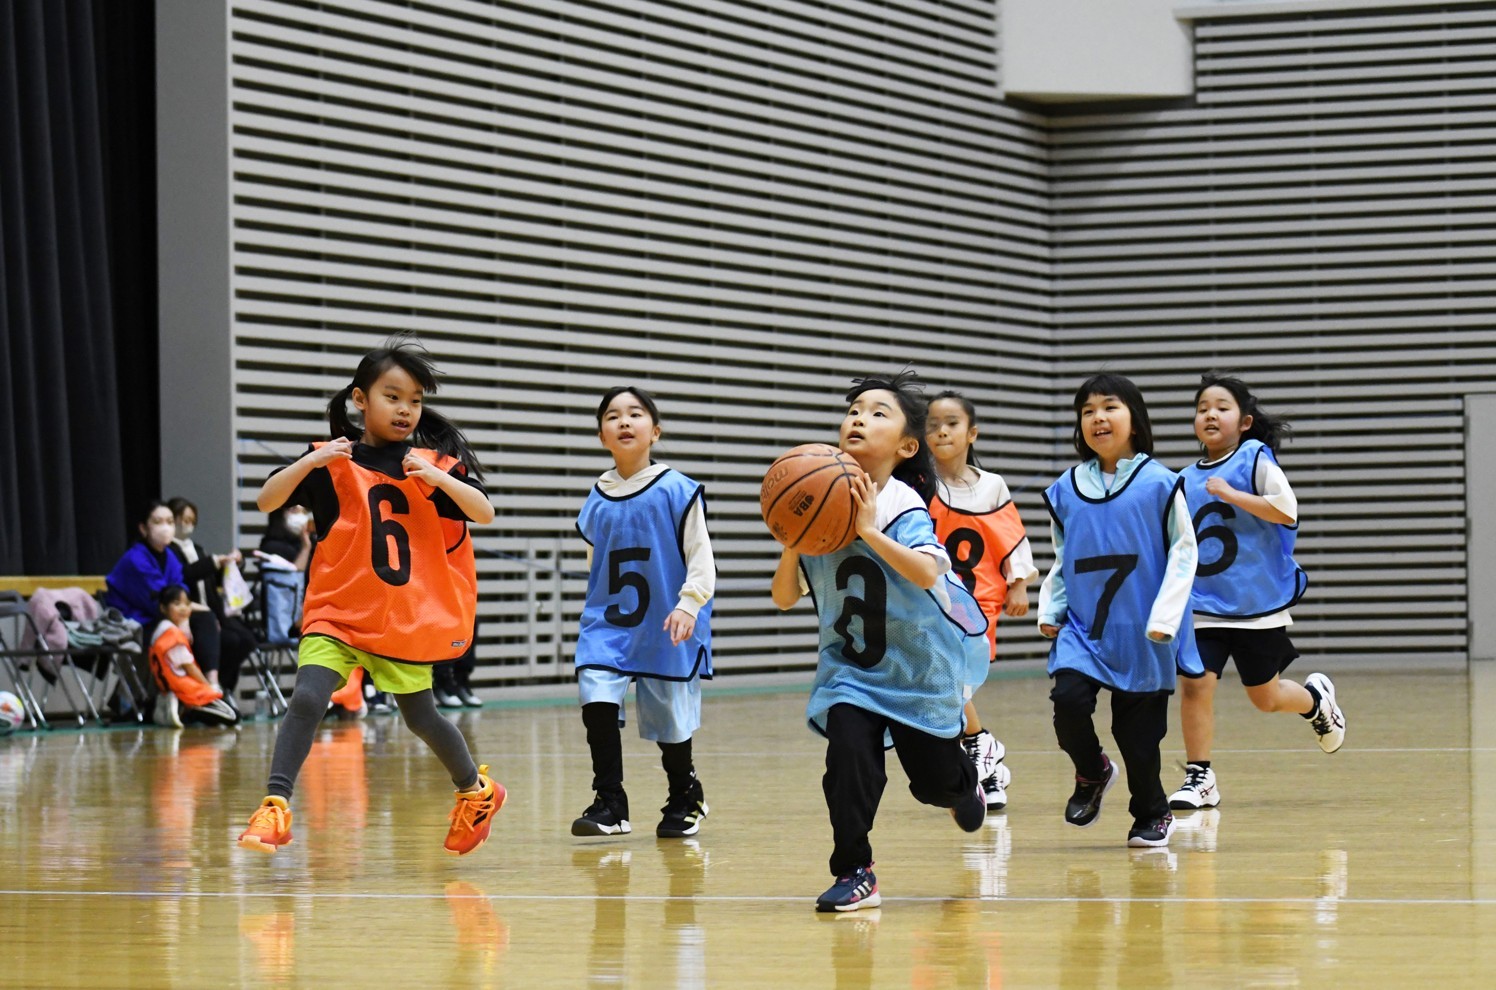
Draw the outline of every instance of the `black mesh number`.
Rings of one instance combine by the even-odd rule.
[[[865,669],[875,667],[885,656],[887,647],[886,634],[887,584],[883,570],[873,561],[861,556],[850,556],[842,562],[836,573],[836,584],[839,591],[846,591],[854,577],[862,581],[862,597],[847,594],[843,599],[842,611],[833,628],[843,640],[841,653],[848,661]],[[861,619],[861,649],[855,644],[852,628],[853,619]]]
[[[1128,576],[1137,568],[1138,554],[1112,554],[1075,560],[1074,569],[1077,574],[1109,570],[1114,572],[1106,581],[1097,604],[1089,638],[1098,641],[1103,637],[1112,602]]]
[[[380,484],[370,488],[367,495],[371,522],[371,562],[374,573],[387,584],[398,587],[406,585],[411,579],[411,551],[408,531],[392,518],[385,519],[384,506],[388,506],[390,517],[409,513],[409,504],[405,493],[396,485]],[[393,555],[390,551],[393,540]]]
[[[606,621],[618,627],[631,628],[641,624],[650,605],[650,588],[644,575],[635,571],[626,571],[622,568],[628,563],[649,561],[652,549],[646,547],[612,549],[608,556],[608,590],[610,595],[619,596],[628,588],[634,589],[637,601],[634,610],[625,613],[616,602],[607,607],[604,614]]]
[[[976,593],[976,580],[975,571],[985,555],[985,544],[980,531],[968,528],[960,528],[953,531],[944,543],[950,556],[953,570],[970,592]]]
[[[1236,517],[1236,510],[1227,503],[1217,501],[1205,505],[1194,515],[1193,522],[1198,544],[1210,539],[1220,540],[1221,546],[1220,557],[1209,563],[1203,563],[1204,553],[1199,554],[1202,562],[1198,564],[1196,574],[1199,578],[1222,573],[1233,564],[1238,554],[1239,546],[1236,534],[1224,522]],[[1202,524],[1209,515],[1220,515],[1222,523],[1202,528]]]

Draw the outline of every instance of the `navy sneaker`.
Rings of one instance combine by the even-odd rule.
[[[679,794],[672,793],[662,809],[662,819],[656,830],[657,838],[682,838],[696,834],[699,830],[701,822],[709,813],[701,783],[693,777],[689,787]]]
[[[603,836],[631,833],[631,826],[628,820],[628,807],[626,794],[620,793],[616,795],[597,793],[593,803],[572,823],[571,834],[577,836]]]
[[[1103,779],[1098,781],[1087,780],[1077,776],[1075,789],[1066,806],[1065,817],[1066,822],[1077,827],[1087,827],[1094,823],[1099,816],[1103,797],[1115,784],[1118,774],[1115,764],[1103,754]]]
[[[1172,814],[1166,812],[1161,817],[1151,820],[1137,820],[1129,833],[1128,846],[1134,848],[1167,846],[1171,835],[1175,829],[1175,821]]]
[[[984,823],[987,811],[987,799],[982,783],[978,782],[973,792],[958,805],[950,809],[951,815],[961,829],[968,833],[978,831]]]
[[[847,912],[876,907],[881,904],[876,878],[870,864],[866,867],[858,867],[849,874],[838,877],[835,883],[816,900],[817,912]]]

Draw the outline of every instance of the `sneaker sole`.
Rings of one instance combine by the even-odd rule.
[[[578,819],[572,823],[571,832],[573,836],[595,837],[628,834],[632,831],[630,823],[626,820],[613,827],[603,826],[584,819]]]
[[[1098,821],[1101,813],[1101,802],[1113,787],[1121,775],[1113,762],[1111,774],[1104,785],[1095,815],[1088,822],[1080,823],[1072,821],[1066,816],[1066,823],[1079,828],[1089,828]]]
[[[1220,797],[1217,793],[1208,798],[1202,799],[1197,802],[1184,798],[1170,797],[1169,806],[1171,810],[1199,810],[1203,808],[1214,808],[1220,804]]]
[[[818,913],[844,913],[877,907],[881,906],[881,894],[875,891],[864,899],[846,905],[824,904],[818,901],[815,908]]]
[[[1174,830],[1172,827],[1169,833],[1159,840],[1153,840],[1142,837],[1129,837],[1127,844],[1129,848],[1154,848],[1167,846]]]

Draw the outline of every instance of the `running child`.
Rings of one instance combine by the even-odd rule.
[[[1161,781],[1160,744],[1166,733],[1168,696],[1174,689],[1176,671],[1197,675],[1203,670],[1196,654],[1188,608],[1198,549],[1178,476],[1152,459],[1153,440],[1147,408],[1137,386],[1121,375],[1102,373],[1087,379],[1075,393],[1073,444],[1082,461],[1049,486],[1044,496],[1051,515],[1055,561],[1041,588],[1038,618],[1041,634],[1054,639],[1049,660],[1056,735],[1075,767],[1076,787],[1064,810],[1066,823],[1088,828],[1100,814],[1103,797],[1116,781],[1118,769],[1103,751],[1092,718],[1101,689],[1111,692],[1112,734],[1127,770],[1132,822],[1128,846],[1166,846],[1175,825]]]
[[[1188,762],[1184,784],[1170,796],[1171,808],[1188,809],[1217,806],[1222,798],[1211,759],[1214,730],[1213,700],[1227,658],[1233,659],[1249,699],[1262,712],[1294,712],[1309,722],[1324,753],[1335,753],[1343,743],[1346,725],[1331,680],[1322,673],[1310,673],[1302,685],[1279,676],[1299,655],[1285,630],[1292,622],[1289,610],[1307,590],[1307,577],[1292,557],[1297,531],[1298,503],[1275,454],[1290,429],[1288,422],[1261,409],[1257,398],[1240,378],[1211,372],[1203,375],[1195,397],[1194,431],[1205,456],[1181,472],[1201,554],[1191,600],[1196,643],[1206,673],[1195,677],[1181,676],[1181,714]]]
[[[996,659],[996,629],[1000,616],[1023,617],[1029,610],[1027,586],[1037,575],[1025,529],[1003,477],[981,469],[973,444],[979,435],[974,404],[959,392],[947,390],[936,395],[929,404],[926,439],[938,472],[937,491],[929,506],[937,534],[951,558],[952,569],[975,596],[988,620],[989,662]],[[1005,748],[982,724],[972,700],[965,705],[965,727],[962,743],[980,774],[989,812],[1004,809],[1011,774],[1004,761]]]
[[[190,623],[193,612],[193,602],[186,587],[172,584],[161,592],[158,599],[161,620],[152,632],[149,651],[150,668],[159,690],[155,704],[154,720],[157,725],[181,728],[186,721],[212,725],[233,725],[239,722],[238,714],[224,699],[224,692],[209,680],[197,662],[192,650],[193,638]]]
[[[847,912],[881,904],[869,835],[886,782],[885,751],[891,743],[910,782],[911,794],[922,803],[949,809],[961,830],[976,832],[986,817],[986,798],[961,742],[964,702],[987,671],[986,616],[955,574],[926,507],[934,493],[935,471],[925,440],[926,409],[912,371],[893,376],[858,378],[846,396],[848,407],[841,424],[839,446],[868,473],[851,487],[857,503],[856,540],[844,550],[814,557],[784,549],[772,582],[772,600],[783,610],[810,593],[820,625],[818,666],[806,714],[813,728],[828,739],[823,787],[834,835],[829,869],[836,882],[816,900],[817,912]]]
[[[333,396],[327,408],[331,440],[314,443],[298,461],[270,475],[256,500],[260,511],[271,512],[290,502],[311,507],[318,535],[309,566],[294,695],[278,732],[265,798],[237,843],[268,854],[291,841],[289,800],[331,696],[360,667],[379,689],[395,696],[404,721],[439,757],[458,790],[444,849],[455,856],[472,852],[484,842],[507,793],[472,758],[460,730],[437,712],[432,691],[432,664],[462,655],[472,637],[476,606],[476,573],[469,522],[489,523],[494,515],[475,455],[458,427],[422,404],[426,395],[437,390],[437,375],[428,353],[411,334],[399,334],[363,357],[350,384]],[[355,427],[347,407],[351,400],[363,424]]]
[[[693,764],[692,739],[701,722],[701,680],[712,676],[710,618],[716,568],[706,525],[703,486],[649,456],[662,435],[656,400],[642,388],[622,385],[606,391],[596,410],[599,440],[616,465],[601,475],[582,508],[576,526],[589,548],[589,583],[575,656],[583,721],[592,760],[594,801],[572,824],[573,836],[619,835],[631,832],[627,794],[623,788],[622,731],[625,693],[634,682],[640,736],[658,744],[669,789],[656,836],[673,839],[696,834],[709,810]]]

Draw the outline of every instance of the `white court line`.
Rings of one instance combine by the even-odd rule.
[[[590,902],[598,901],[639,902],[806,903],[811,899],[805,895],[619,895],[549,894],[448,895],[444,893],[306,892],[245,891],[241,892],[170,891],[112,891],[0,890],[0,896],[50,897],[105,897],[147,899],[184,898],[208,900],[278,899],[435,901],[440,900],[478,900],[494,902],[565,901]],[[1151,897],[1070,897],[1066,896],[1004,897],[950,897],[884,896],[884,903],[931,903],[964,902],[1030,904],[1096,903],[1103,904],[1162,903],[1175,904],[1279,905],[1325,906],[1332,905],[1496,907],[1496,898],[1365,898],[1261,897],[1257,898]]]

